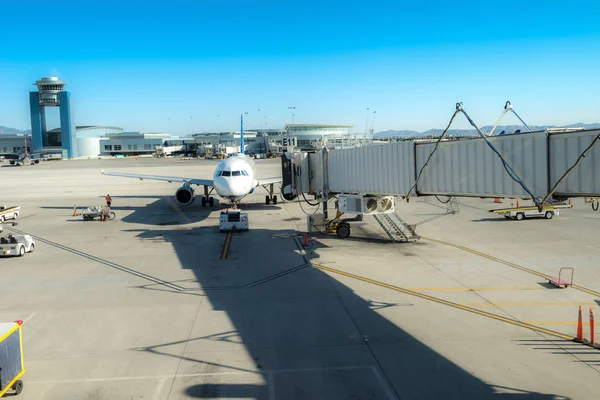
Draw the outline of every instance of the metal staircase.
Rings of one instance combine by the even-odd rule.
[[[448,202],[446,208],[447,214],[451,214],[452,215],[457,214],[460,212],[459,205],[460,205],[459,201],[457,197],[451,197]]]
[[[392,242],[407,242],[411,240],[415,240],[420,238],[415,232],[413,227],[404,222],[400,217],[392,213],[387,214],[380,214],[374,215],[375,219],[387,234]]]

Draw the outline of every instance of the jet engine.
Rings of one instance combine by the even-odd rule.
[[[180,205],[186,206],[192,204],[194,200],[195,196],[194,191],[191,187],[185,185],[179,188],[178,188],[175,194],[176,201]]]

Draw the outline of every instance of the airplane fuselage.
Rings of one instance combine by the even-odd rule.
[[[219,196],[234,203],[240,200],[252,192],[256,185],[256,173],[254,161],[246,155],[242,154],[228,158],[220,162],[213,175],[214,188]]]

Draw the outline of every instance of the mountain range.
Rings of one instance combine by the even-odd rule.
[[[30,134],[31,132],[31,130],[19,130],[17,129],[4,126],[0,126],[0,134],[12,134],[10,135],[19,134]]]
[[[374,133],[372,137],[378,139],[389,138],[402,138],[425,137],[438,136],[443,133],[443,129],[430,129],[424,132],[420,132],[413,130],[388,130]],[[521,132],[528,132],[524,125],[500,125],[495,130],[496,135],[504,131],[508,134],[513,133],[517,130],[521,130]],[[477,136],[476,129],[450,129],[447,134],[451,136]],[[21,130],[14,128],[4,126],[0,126],[0,134],[30,134],[32,130]],[[596,129],[600,128],[600,123],[592,123],[590,124],[579,123],[559,127],[561,128],[573,128]],[[535,126],[533,125],[529,127],[534,131],[539,131],[550,128],[560,128],[557,126],[549,125]],[[494,127],[490,125],[479,128],[484,133],[489,133]]]
[[[421,137],[438,136],[442,134],[444,130],[442,129],[429,129],[429,130],[422,132],[411,130],[388,130],[374,133],[373,137],[377,139],[388,138],[404,138]],[[539,126],[529,126],[534,131],[540,131],[551,128],[573,128],[596,129],[600,128],[600,123],[585,124],[583,123],[570,124],[572,125],[560,126],[547,125]],[[515,133],[515,131],[527,132],[527,128],[523,125],[499,125],[493,133],[498,134],[503,131],[507,134]],[[455,136],[478,136],[476,129],[449,129],[446,135]],[[480,130],[484,133],[489,133],[494,127],[490,125],[481,127]]]

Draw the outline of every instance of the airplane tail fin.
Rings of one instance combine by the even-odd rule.
[[[244,127],[243,112],[241,115],[240,138],[240,154],[244,154]]]

